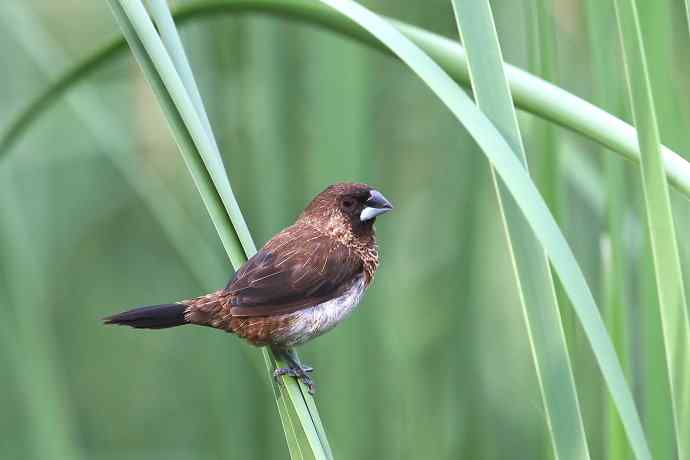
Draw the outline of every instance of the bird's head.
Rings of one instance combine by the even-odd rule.
[[[355,236],[372,234],[376,217],[393,209],[392,204],[378,191],[367,184],[342,182],[334,184],[328,187],[313,199],[306,208],[300,217],[303,222],[307,222],[337,236]]]

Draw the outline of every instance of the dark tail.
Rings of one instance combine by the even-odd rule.
[[[181,304],[164,304],[137,308],[103,318],[104,324],[109,324],[124,325],[136,328],[153,329],[161,329],[175,327],[189,323],[185,318],[185,311],[188,306]]]

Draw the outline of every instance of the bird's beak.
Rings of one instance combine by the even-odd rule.
[[[393,209],[392,205],[381,193],[376,190],[371,190],[370,195],[366,202],[365,201],[366,207],[362,211],[360,215],[360,220],[363,222],[374,218]]]

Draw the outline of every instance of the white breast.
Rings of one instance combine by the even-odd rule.
[[[359,276],[348,290],[341,296],[326,302],[288,314],[287,314],[290,326],[281,331],[280,344],[286,346],[295,346],[321,335],[330,330],[347,317],[359,303],[365,290],[364,276]]]

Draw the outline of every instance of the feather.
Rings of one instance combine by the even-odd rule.
[[[310,307],[333,299],[341,295],[358,275],[362,274],[363,268],[361,259],[354,257],[345,245],[311,226],[298,223],[279,233],[270,241],[238,271],[232,282],[226,289],[231,298],[230,315],[240,317],[265,316],[286,313]]]

